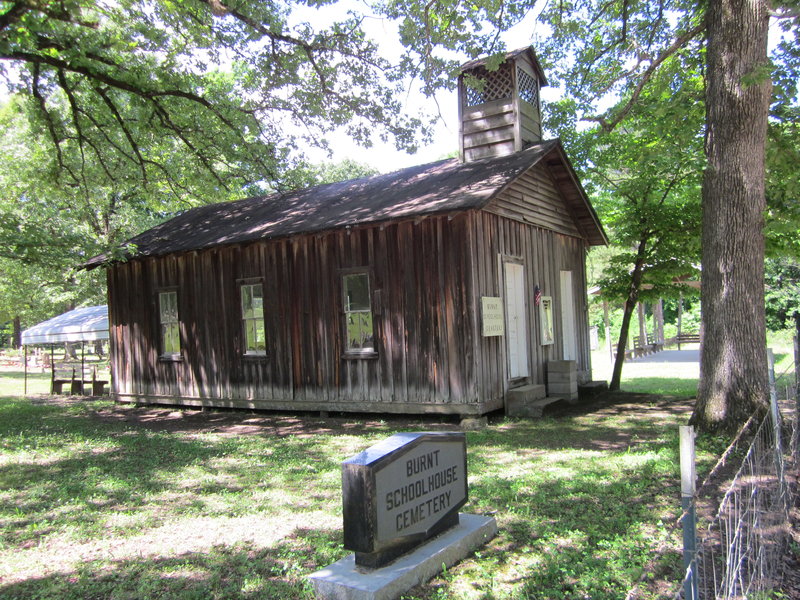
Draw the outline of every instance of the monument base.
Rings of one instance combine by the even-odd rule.
[[[350,555],[309,576],[317,598],[324,600],[393,600],[416,585],[426,582],[442,570],[443,565],[449,567],[461,560],[473,551],[487,542],[497,534],[498,529],[495,518],[461,513],[459,517],[459,524],[386,566],[372,570],[355,566],[355,555]]]

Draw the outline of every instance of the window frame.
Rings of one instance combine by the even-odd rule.
[[[241,353],[245,358],[252,359],[262,359],[267,357],[266,314],[265,308],[266,300],[264,282],[262,278],[237,279],[239,298],[239,310],[242,336]],[[258,317],[246,317],[244,303],[244,287],[260,287],[262,303],[261,308],[261,319],[264,337],[264,350],[252,350],[248,348],[248,330],[247,325],[248,321],[258,321]]]
[[[165,287],[156,290],[156,309],[159,361],[166,362],[177,362],[183,359],[183,350],[184,344],[181,338],[181,320],[180,297],[179,291],[177,287]],[[174,306],[176,318],[174,321],[165,321],[162,309],[162,297],[167,295],[174,295]],[[167,351],[167,339],[164,332],[164,325],[174,325],[177,336],[177,351]]]
[[[378,291],[373,289],[372,283],[374,279],[372,271],[369,267],[356,267],[345,269],[340,269],[338,273],[339,277],[341,308],[341,320],[343,347],[343,358],[350,359],[378,358],[378,349],[376,330],[376,318],[375,295]],[[371,321],[371,348],[349,348],[348,323],[348,316],[354,313],[368,313]],[[367,279],[368,309],[348,310],[346,278],[363,274]]]

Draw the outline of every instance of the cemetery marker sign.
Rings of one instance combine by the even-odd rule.
[[[463,432],[397,433],[342,463],[343,515],[344,548],[355,552],[355,565],[373,568],[381,567],[432,537],[459,523],[459,510],[467,501],[466,438]]]

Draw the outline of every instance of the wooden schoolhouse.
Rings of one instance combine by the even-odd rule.
[[[97,256],[84,266],[107,268],[113,392],[119,401],[264,409],[479,415],[503,407],[509,392],[527,385],[546,385],[548,362],[570,360],[579,381],[590,378],[585,258],[588,247],[607,243],[604,231],[558,139],[542,141],[539,91],[546,81],[532,48],[511,52],[498,70],[489,71],[481,59],[464,65],[459,82],[460,156],[371,177],[194,208],[129,240],[134,249],[124,261]],[[465,84],[467,74],[484,82],[480,87]]]

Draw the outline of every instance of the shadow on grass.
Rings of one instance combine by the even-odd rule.
[[[565,407],[556,414],[538,419],[507,420],[498,427],[470,434],[468,447],[490,445],[505,450],[547,450],[562,449],[608,451],[645,451],[651,448],[659,448],[677,435],[677,425],[686,423],[691,413],[691,403],[679,398],[664,398],[652,395],[617,392],[607,394],[590,403]],[[676,425],[673,429],[669,429],[670,424]]]
[[[0,586],[0,597],[21,600],[45,598],[57,598],[61,600],[169,598],[190,600],[211,598],[312,599],[313,594],[305,576],[343,556],[340,532],[322,529],[299,529],[280,543],[270,548],[259,548],[250,543],[215,547],[207,552],[114,561],[100,560],[81,564],[74,572],[57,574]]]
[[[668,458],[650,463],[610,478],[595,472],[580,473],[570,478],[552,479],[533,483],[501,477],[484,478],[471,488],[471,502],[478,512],[493,510],[506,515],[500,535],[480,553],[481,569],[491,572],[511,572],[516,574],[501,584],[516,589],[509,597],[538,599],[549,598],[608,600],[623,598],[658,552],[668,536],[667,525],[660,523],[658,515],[665,520],[677,518],[679,507],[673,500],[679,497],[679,485],[669,475]],[[655,570],[676,581],[680,579],[680,563],[677,551],[670,549],[657,557]]]
[[[88,538],[106,535],[109,515],[121,513],[144,515],[143,510],[158,521],[183,512],[221,514],[250,512],[252,495],[278,489],[290,502],[292,489],[308,503],[325,503],[325,494],[308,494],[307,487],[320,474],[339,470],[340,458],[321,451],[319,442],[309,438],[283,438],[280,443],[268,444],[260,437],[196,438],[127,427],[124,423],[100,423],[83,415],[84,406],[45,404],[39,405],[20,400],[0,403],[0,450],[6,459],[0,467],[0,488],[3,500],[0,516],[4,521],[0,541],[6,547],[29,547],[39,543],[50,534],[67,531]],[[160,504],[157,498],[169,498],[167,504]]]

